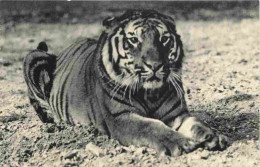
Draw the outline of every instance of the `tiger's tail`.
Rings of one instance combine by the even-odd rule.
[[[24,61],[24,75],[28,88],[28,93],[30,102],[33,106],[42,122],[54,122],[54,119],[49,108],[48,100],[52,86],[52,82],[54,77],[53,74],[55,70],[56,66],[56,56],[51,54],[47,53],[48,49],[47,44],[44,42],[40,42],[36,50],[31,51],[25,58]]]

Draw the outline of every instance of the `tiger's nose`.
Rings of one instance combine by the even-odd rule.
[[[157,62],[147,61],[149,62],[144,62],[145,65],[149,68],[153,70],[154,72],[160,69],[163,65],[161,62]]]

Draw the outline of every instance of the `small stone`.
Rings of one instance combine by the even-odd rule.
[[[135,146],[131,145],[130,146],[124,147],[123,148],[125,151],[126,149],[126,152],[133,154],[135,152],[136,148]]]
[[[219,93],[223,93],[223,90],[218,90]]]
[[[227,154],[226,157],[229,158],[233,158],[233,155],[231,154]]]
[[[187,94],[190,94],[191,90],[189,89],[187,89]]]
[[[56,130],[56,128],[54,124],[48,124],[44,127],[43,128],[44,132],[49,133],[54,133]]]
[[[248,106],[253,107],[255,106],[255,103],[253,102]]]
[[[216,155],[219,154],[219,151],[214,151],[213,150],[212,155]]]
[[[76,156],[77,156],[78,153],[76,152],[72,152],[74,153],[70,153],[64,156],[64,159],[71,159]]]
[[[201,154],[200,157],[201,155],[201,159],[208,159],[210,155],[209,152],[209,151],[204,150]]]
[[[94,155],[99,157],[104,156],[104,153],[102,149],[91,142],[87,144],[85,148],[86,151],[88,151]]]
[[[198,151],[202,152],[204,149],[202,148],[198,148]]]
[[[0,65],[7,66],[9,66],[13,64],[12,62],[2,60],[1,58],[0,60]]]
[[[217,51],[216,56],[221,56],[221,54],[222,53],[218,52]]]
[[[121,153],[126,153],[127,151],[125,148],[121,147],[117,148],[116,147],[116,152]]]
[[[36,41],[33,39],[29,39],[29,43],[32,43]]]
[[[248,63],[248,60],[242,59],[237,63],[245,65]]]
[[[128,161],[129,164],[133,164],[135,162],[135,158],[134,160],[133,158]]]
[[[143,147],[139,147],[141,148],[137,148],[137,151],[136,149],[135,154],[145,154],[147,151],[147,149]]]

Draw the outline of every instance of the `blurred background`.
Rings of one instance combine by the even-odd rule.
[[[160,12],[173,17],[176,21],[177,29],[182,36],[187,47],[191,41],[187,32],[192,31],[191,27],[196,27],[196,23],[203,22],[201,25],[204,27],[211,22],[219,23],[224,21],[229,22],[241,22],[244,20],[255,20],[256,23],[259,18],[259,1],[154,1],[97,1],[47,1],[0,1],[0,52],[19,53],[22,55],[8,55],[7,58],[14,57],[17,59],[23,59],[23,56],[31,49],[35,48],[39,42],[44,40],[50,44],[50,52],[57,53],[74,41],[82,37],[97,38],[102,30],[101,21],[109,16],[115,16],[120,15],[128,9],[154,9]],[[232,32],[234,30],[230,29],[228,31]],[[200,34],[196,34],[200,36],[206,35]],[[182,27],[182,23],[186,22]],[[189,22],[191,25],[187,26]]]
[[[141,2],[137,1],[122,1],[118,2],[108,1],[99,2],[89,1],[90,2],[79,1],[75,2],[71,1],[27,1],[23,2],[19,1],[0,1],[0,24],[7,26],[11,26],[14,24],[27,22],[32,23],[65,23],[69,24],[82,23],[91,23],[99,21],[108,16],[119,14],[128,9],[154,9],[169,15],[174,15],[174,18],[180,20],[213,20],[234,19],[238,20],[246,18],[259,18],[259,1],[182,1],[156,1],[158,2],[144,1]]]

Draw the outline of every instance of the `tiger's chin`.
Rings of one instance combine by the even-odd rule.
[[[146,89],[157,89],[161,87],[162,87],[163,83],[163,81],[145,81],[143,84],[143,88]]]

